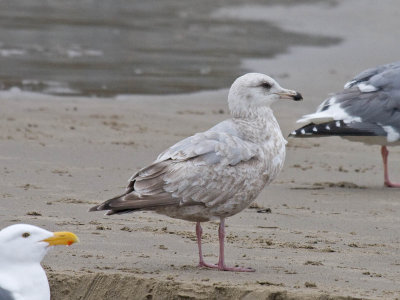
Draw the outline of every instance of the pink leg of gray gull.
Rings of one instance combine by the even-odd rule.
[[[386,146],[382,146],[381,148],[381,152],[383,161],[384,169],[384,185],[388,187],[396,187],[396,188],[400,187],[400,184],[398,183],[394,183],[390,181],[388,171],[388,161],[387,163],[389,152]]]
[[[200,222],[196,222],[196,231],[197,239],[199,254],[199,262],[198,266],[201,267],[214,268],[223,271],[247,272],[253,272],[256,270],[251,268],[237,267],[226,267],[224,259],[224,249],[225,227],[225,219],[221,217],[218,234],[219,238],[219,249],[220,247],[219,255],[219,259],[218,264],[209,264],[205,262],[203,257],[201,240],[202,238],[202,228]]]

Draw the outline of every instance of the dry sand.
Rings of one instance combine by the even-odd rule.
[[[108,217],[87,211],[89,207],[121,192],[132,173],[154,159],[159,152],[184,137],[206,129],[229,116],[226,105],[227,90],[175,96],[132,96],[113,99],[65,98],[13,92],[2,94],[0,100],[0,165],[2,169],[0,200],[0,227],[19,222],[34,224],[53,230],[71,230],[79,235],[81,243],[68,248],[56,248],[44,260],[50,280],[53,299],[318,299],[397,299],[400,294],[400,209],[399,190],[384,188],[379,146],[369,147],[335,138],[302,140],[290,139],[285,167],[277,180],[262,192],[252,207],[227,220],[227,263],[257,268],[255,273],[231,273],[196,268],[197,254],[193,224],[147,212]],[[284,87],[301,91],[305,97],[304,103],[282,102],[275,106],[276,115],[286,135],[296,126],[294,121],[303,113],[310,111],[329,93],[341,87],[345,80],[364,68],[381,63],[398,60],[399,45],[397,33],[400,24],[395,1],[363,1],[340,1],[338,6],[296,6],[309,26],[343,38],[344,42],[332,48],[301,48],[273,59],[260,62],[245,61],[249,67],[275,76]],[[217,223],[204,223],[204,249],[208,262],[217,261]],[[400,150],[391,148],[392,178],[400,181]],[[296,10],[290,9],[284,26],[296,26]],[[281,8],[277,6],[263,17],[273,19]],[[270,207],[271,213],[257,212]]]

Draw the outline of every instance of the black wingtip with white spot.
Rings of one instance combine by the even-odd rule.
[[[338,136],[385,136],[386,134],[383,129],[375,124],[362,123],[356,122],[350,123],[346,123],[341,120],[337,120],[339,121],[334,121],[318,124],[311,123],[291,132],[288,137],[298,137],[302,138],[309,137]]]

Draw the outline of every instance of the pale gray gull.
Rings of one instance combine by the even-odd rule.
[[[40,263],[50,248],[56,245],[70,245],[78,241],[77,235],[69,232],[50,232],[41,228],[32,225],[22,224],[17,224],[6,227],[0,231],[0,300],[50,300],[50,290],[46,274]]]
[[[361,142],[372,145],[380,145],[384,169],[384,184],[389,187],[400,187],[400,183],[394,183],[390,181],[388,173],[388,154],[387,145],[398,145],[400,142],[400,62],[396,62],[388,64],[382,65],[375,68],[367,69],[345,84],[344,90],[334,94],[321,103],[315,113],[310,114],[303,116],[298,122],[308,124],[292,132],[290,135],[296,137],[312,137],[339,136],[348,140]]]
[[[90,209],[92,211],[107,210],[107,215],[118,214],[140,210],[150,210],[175,218],[196,222],[196,231],[199,255],[199,266],[228,271],[254,271],[254,268],[226,267],[224,259],[225,218],[236,214],[249,206],[266,184],[270,183],[279,173],[284,163],[286,142],[270,107],[272,103],[280,99],[302,100],[302,96],[298,92],[282,88],[275,80],[263,74],[255,73],[248,73],[236,79],[230,88],[228,102],[232,118],[224,121],[204,132],[193,135],[177,143],[160,154],[154,162],[140,170],[131,177],[125,193]],[[202,231],[200,222],[220,219],[219,234],[220,251],[217,265],[206,263],[203,258],[201,245]]]

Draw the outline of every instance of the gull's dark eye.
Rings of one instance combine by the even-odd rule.
[[[260,86],[266,89],[269,89],[273,86],[271,84],[267,82],[263,82]]]
[[[26,232],[22,234],[23,239],[24,238],[28,238],[30,235],[30,233]]]

